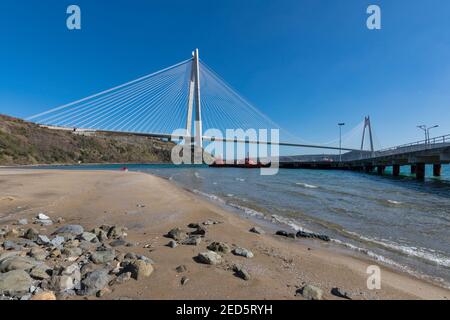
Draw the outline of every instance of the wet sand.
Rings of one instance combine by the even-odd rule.
[[[0,226],[9,225],[22,218],[32,219],[41,211],[55,220],[59,217],[65,218],[65,224],[80,224],[88,230],[103,224],[113,224],[128,227],[128,240],[136,245],[125,250],[145,255],[155,262],[153,275],[140,281],[133,280],[114,288],[113,292],[101,299],[129,298],[139,299],[303,299],[302,295],[296,295],[297,290],[308,284],[321,288],[324,293],[324,299],[341,299],[331,294],[331,289],[337,287],[351,295],[352,299],[449,299],[450,291],[409,275],[381,266],[381,290],[371,290],[367,289],[367,266],[377,264],[373,261],[353,255],[328,244],[313,240],[300,239],[294,240],[273,235],[271,231],[261,235],[249,232],[256,222],[239,216],[163,179],[143,173],[111,171],[78,171],[15,169],[1,168],[0,173]],[[209,219],[224,223],[209,226],[205,239],[197,246],[180,245],[174,249],[165,245],[171,240],[163,236],[174,227],[187,228],[188,223],[200,223]],[[206,246],[213,241],[221,241],[249,249],[255,254],[251,259],[228,254],[224,256],[224,262],[217,266],[200,264],[193,259],[198,253],[206,251]],[[245,281],[235,276],[229,268],[236,263],[242,265],[251,273],[251,280]],[[176,272],[175,267],[185,264],[187,271],[182,274]],[[180,280],[183,275],[190,279],[185,285],[181,285]],[[40,231],[50,234],[58,225]]]

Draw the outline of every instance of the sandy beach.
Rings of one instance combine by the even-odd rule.
[[[133,247],[119,247],[116,251],[131,252],[147,256],[153,260],[154,272],[148,277],[137,281],[133,279],[123,284],[115,286],[112,291],[100,299],[116,299],[120,298],[145,299],[305,299],[297,291],[306,285],[313,285],[323,290],[323,299],[341,299],[330,292],[334,287],[346,292],[354,299],[449,299],[450,291],[403,273],[381,266],[381,290],[371,290],[367,288],[367,267],[376,263],[362,257],[358,257],[320,241],[303,239],[290,239],[274,235],[273,231],[267,230],[265,234],[257,234],[249,231],[257,222],[239,216],[165,180],[148,174],[132,172],[106,171],[79,171],[16,169],[1,168],[0,173],[0,226],[11,226],[23,217],[32,220],[40,211],[55,220],[60,217],[64,219],[64,224],[80,224],[88,231],[103,224],[123,226],[128,228],[127,241],[134,243]],[[207,226],[207,232],[200,245],[178,245],[175,249],[167,246],[169,239],[164,236],[170,230],[177,227],[187,230],[190,223],[201,223],[208,220],[217,221],[222,223]],[[194,259],[199,253],[207,251],[206,246],[215,241],[225,242],[232,247],[237,246],[252,250],[254,258],[239,257],[229,253],[223,255],[223,263],[216,265],[207,265],[199,263]],[[251,276],[251,280],[246,281],[234,275],[231,267],[234,263],[244,266]],[[56,222],[53,226],[39,226],[39,232],[49,235],[59,226]],[[175,271],[181,264],[187,269],[182,273]],[[181,285],[182,275],[190,280]],[[68,296],[67,299],[80,299],[80,296]]]

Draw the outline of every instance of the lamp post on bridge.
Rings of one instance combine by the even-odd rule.
[[[428,143],[430,143],[430,130],[436,128],[437,128],[440,126],[438,125],[434,125],[434,126],[427,128],[427,131]]]
[[[344,124],[346,123],[338,123],[339,129],[339,137],[340,135],[339,142],[339,162],[343,161],[342,160],[342,126],[346,125]]]

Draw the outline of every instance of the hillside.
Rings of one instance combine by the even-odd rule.
[[[0,165],[50,164],[102,163],[156,163],[169,162],[173,143],[163,141],[153,138],[114,134],[104,134],[86,135],[76,134],[70,131],[48,129],[25,121],[0,114]]]

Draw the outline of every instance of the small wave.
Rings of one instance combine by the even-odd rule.
[[[307,184],[308,183],[297,182],[296,185],[303,186],[301,187],[312,189],[317,189],[318,187],[318,186]]]
[[[232,194],[227,194],[227,197],[234,197],[234,195]]]
[[[235,178],[236,181],[245,182],[245,179],[241,178]]]
[[[450,258],[439,254],[432,250],[410,246],[401,245],[385,239],[380,240],[367,237],[358,234],[354,232],[346,231],[346,232],[359,238],[364,241],[374,243],[390,250],[404,254],[408,256],[411,256],[422,259],[435,264],[446,267],[450,267]]]
[[[195,193],[205,197],[212,200],[217,201],[221,203],[225,203],[225,201],[219,197],[213,194],[206,193],[198,190],[196,189],[191,190]]]
[[[198,172],[196,172],[195,171],[194,176],[199,179],[203,179],[203,176],[202,178]]]
[[[264,218],[265,216],[263,213],[253,209],[251,209],[247,207],[232,203],[228,203],[229,206],[242,211],[246,214],[251,216],[255,216]]]
[[[388,203],[396,205],[399,205],[404,204],[402,202],[393,200],[387,200]]]

